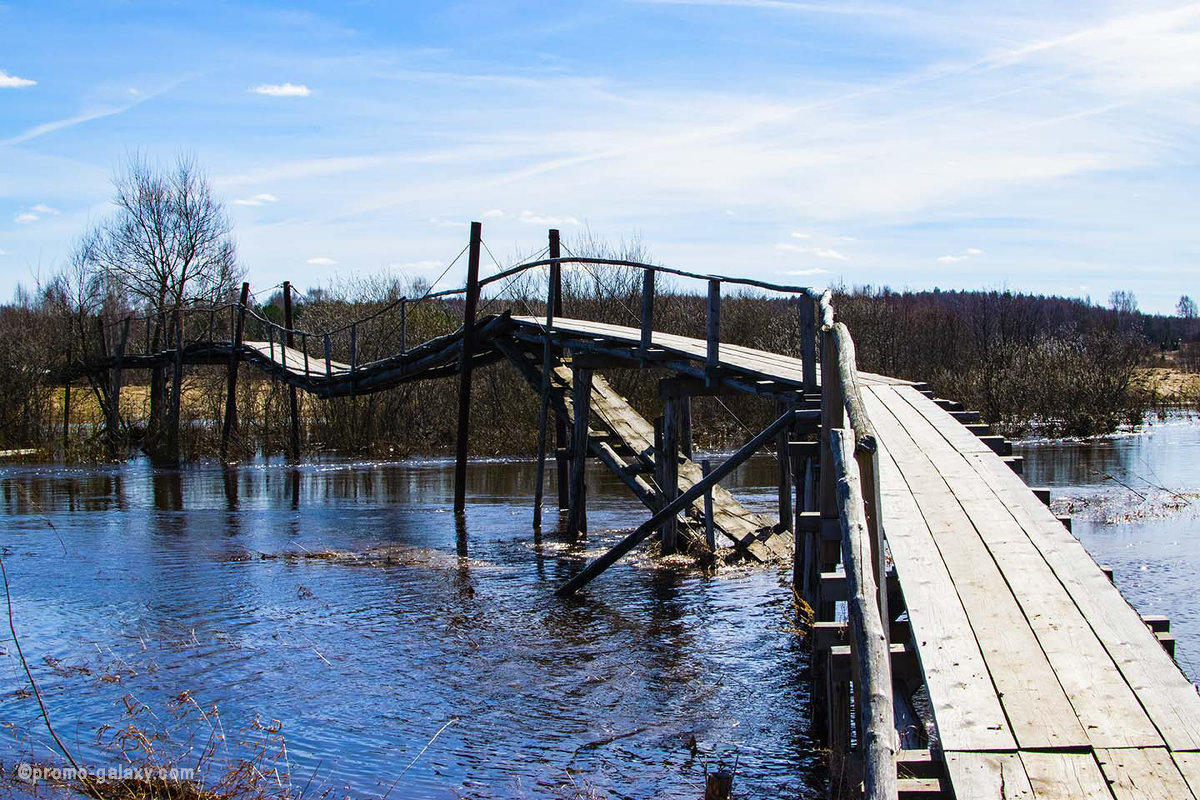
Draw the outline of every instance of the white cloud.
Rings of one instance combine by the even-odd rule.
[[[498,219],[507,216],[503,210],[499,209],[491,209],[482,213],[481,218],[486,219]]]
[[[0,88],[24,88],[36,85],[37,81],[23,78],[16,76],[10,74],[4,70],[0,70]]]
[[[315,257],[307,259],[306,263],[310,265],[319,266],[331,266],[339,263],[335,260],[327,257]]]
[[[846,260],[846,256],[838,251],[831,248],[818,247],[812,250],[813,254],[821,258],[840,260]]]
[[[260,206],[270,204],[277,202],[277,197],[268,193],[260,193],[247,198],[243,198],[234,200],[234,205],[253,206]]]
[[[846,256],[838,251],[831,248],[823,247],[809,247],[786,242],[782,242],[775,245],[776,250],[781,251],[801,253],[815,255],[815,257],[836,260],[847,260]]]
[[[38,204],[31,207],[30,211],[38,214],[53,215],[59,215],[61,211],[44,204]]]
[[[18,224],[28,224],[38,220],[41,218],[36,214],[27,212],[23,212],[18,214],[14,217],[14,221]]]
[[[829,270],[821,268],[811,268],[807,269],[801,269],[786,271],[784,274],[791,276],[812,276],[825,274],[829,274]]]
[[[792,238],[806,240],[811,238],[810,234],[799,231],[794,231],[790,234]]]
[[[561,217],[539,214],[529,211],[522,211],[519,217],[520,222],[529,224],[548,225],[578,225],[579,223],[577,219],[571,216]]]
[[[974,257],[980,256],[984,254],[984,250],[970,246],[958,254],[948,254],[938,257],[936,260],[941,263],[955,263],[968,260]]]
[[[276,97],[306,97],[310,95],[311,91],[306,85],[300,84],[293,84],[289,82],[281,84],[263,84],[253,87],[250,92],[261,95]]]
[[[8,251],[1,248],[0,249],[0,257],[8,256],[9,252]]]

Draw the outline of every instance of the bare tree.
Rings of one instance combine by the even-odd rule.
[[[1110,307],[1120,314],[1135,314],[1138,310],[1138,303],[1134,293],[1126,290],[1115,290],[1110,295]]]
[[[151,349],[159,350],[171,348],[173,331],[179,328],[179,315],[188,305],[217,302],[229,296],[240,275],[231,221],[222,202],[213,195],[210,182],[191,156],[181,155],[168,167],[137,154],[132,154],[114,180],[116,213],[82,238],[75,257],[94,278],[112,286],[152,319]],[[164,419],[168,385],[166,369],[152,370],[147,450],[169,459],[178,459],[177,419]],[[181,370],[177,358],[172,372],[170,414],[178,413],[181,389]]]

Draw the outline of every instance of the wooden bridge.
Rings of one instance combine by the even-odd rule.
[[[958,404],[933,397],[927,386],[857,371],[851,333],[835,318],[828,294],[751,280],[696,274],[626,261],[562,257],[556,231],[551,232],[549,256],[479,279],[481,226],[472,226],[467,286],[422,298],[462,297],[464,322],[457,332],[407,348],[405,298],[372,316],[400,334],[395,355],[359,364],[357,343],[366,320],[336,331],[312,332],[294,328],[288,292],[283,325],[255,316],[246,299],[225,308],[173,314],[174,339],[156,347],[146,318],[146,346],[138,351],[138,320],[113,322],[90,369],[120,390],[122,370],[207,363],[229,365],[225,438],[236,428],[235,382],[242,363],[292,386],[293,445],[298,455],[297,389],[325,398],[380,391],[410,381],[457,375],[460,392],[455,504],[464,509],[472,370],[500,359],[512,362],[541,398],[535,525],[540,523],[545,462],[554,436],[559,504],[570,531],[586,531],[585,472],[591,459],[615,473],[650,510],[649,519],[557,590],[573,596],[628,552],[654,536],[662,551],[712,552],[725,542],[751,560],[792,562],[798,604],[813,611],[813,729],[830,751],[844,793],[879,798],[1200,798],[1200,694],[1173,662],[1165,620],[1141,618],[1048,505],[1048,493],[1025,486],[1009,445]],[[802,323],[800,358],[729,345],[720,341],[721,289],[730,285],[777,292],[799,306]],[[690,398],[733,393],[755,394],[775,402],[778,418],[710,472],[692,454]],[[638,328],[563,317],[562,269],[592,267],[640,270],[643,290]],[[655,280],[663,275],[704,281],[708,297],[705,339],[670,335],[654,330]],[[770,446],[780,455],[778,519],[750,512],[718,483],[754,453]],[[545,312],[478,314],[479,298],[502,282],[533,270],[547,274]],[[601,376],[602,370],[633,367],[661,369],[662,420],[657,425],[639,415]],[[333,336],[348,336],[348,360],[333,360]],[[266,340],[246,339],[247,315]]]

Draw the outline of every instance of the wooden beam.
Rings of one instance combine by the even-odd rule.
[[[830,431],[833,468],[837,476],[837,503],[842,535],[842,554],[847,580],[849,620],[858,679],[860,729],[865,739],[860,742],[864,765],[864,797],[870,800],[893,800],[897,797],[896,774],[896,737],[893,725],[891,657],[887,633],[880,615],[872,559],[871,537],[867,527],[853,432],[837,428]]]
[[[642,300],[642,305],[640,323],[640,350],[643,355],[650,349],[652,342],[654,301],[655,297],[655,269],[648,268],[643,271]]]
[[[678,494],[678,461],[679,419],[678,398],[665,398],[662,428],[662,445],[658,452],[658,460],[661,465],[661,479],[660,488],[664,504],[669,504]],[[662,529],[661,547],[663,555],[671,555],[677,551],[678,521],[677,515],[672,515],[665,520]]]
[[[569,490],[570,496],[567,532],[568,536],[574,536],[587,530],[586,511],[586,460],[589,446],[588,429],[589,414],[591,403],[592,371],[575,367],[572,378],[574,423],[572,437],[572,455]]]
[[[558,506],[561,511],[569,508],[567,433],[565,416],[560,413],[555,413],[556,477],[558,495]],[[553,262],[550,267],[549,282],[549,294],[555,318],[563,317],[562,284],[561,265]],[[551,259],[557,259],[561,257],[560,231],[552,228],[549,232],[549,250],[548,254]],[[556,348],[553,354],[559,358],[564,354],[561,348]]]
[[[814,301],[809,295],[805,294],[799,297],[801,317],[801,352],[803,376],[803,386],[805,392],[817,392],[817,365],[816,361],[818,337],[819,336],[815,323],[816,311]]]
[[[243,339],[246,308],[249,300],[249,283],[243,282],[231,337],[231,354],[227,372],[226,403],[220,447],[220,456],[222,461],[228,460],[229,439],[238,427],[236,398],[238,367]]]
[[[300,423],[298,390],[294,384],[289,384],[288,388],[289,398],[290,426],[290,454],[293,461],[298,461],[301,455],[300,450],[300,440],[301,436]],[[283,290],[284,314],[286,333],[285,344],[287,348],[295,348],[294,329],[294,319],[292,295],[292,288],[289,281],[283,281]],[[304,358],[307,365],[307,350]]]
[[[708,283],[708,298],[706,328],[706,380],[710,382],[716,379],[719,366],[720,324],[721,281],[716,279],[710,279]]]
[[[533,516],[533,524],[536,529],[541,525],[543,494],[544,490],[548,416],[550,409],[550,398],[554,351],[550,334],[554,324],[555,298],[555,269],[559,268],[559,264],[552,264],[548,281],[546,308],[545,339],[543,345],[543,356],[538,423],[537,462],[536,466],[537,470]],[[557,241],[558,231],[550,230],[550,239],[552,250]]]
[[[703,495],[705,491],[728,475],[756,452],[781,429],[792,422],[793,415],[790,411],[775,421],[704,478],[663,508],[607,552],[587,565],[575,576],[556,591],[557,596],[570,596],[583,587],[643,541],[668,517],[677,514]]]
[[[479,271],[481,244],[481,223],[472,221],[469,248],[469,255],[462,337],[462,350],[460,354],[459,369],[460,380],[456,446],[454,512],[460,514],[465,512],[466,474],[469,450],[470,408],[472,377],[472,360],[475,344],[475,319],[479,295]]]

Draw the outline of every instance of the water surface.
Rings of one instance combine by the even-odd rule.
[[[421,798],[500,797],[699,797],[706,763],[737,762],[737,786],[742,797],[815,797],[822,782],[804,718],[807,660],[805,643],[793,632],[787,574],[773,567],[728,568],[715,575],[657,567],[643,558],[621,563],[598,580],[583,600],[557,600],[553,588],[646,515],[615,480],[596,471],[589,480],[591,535],[573,543],[552,529],[536,539],[531,530],[532,464],[479,463],[470,471],[469,508],[461,526],[450,511],[454,469],[437,461],[412,463],[255,464],[228,471],[210,464],[163,472],[140,462],[107,468],[11,467],[0,471],[0,542],[10,578],[19,634],[60,734],[86,763],[109,763],[114,732],[132,722],[162,757],[194,749],[180,761],[186,765],[215,733],[225,733],[211,764],[271,749],[260,762],[281,770],[294,786],[335,787],[353,796]],[[6,631],[0,646],[0,757],[6,765],[47,754],[45,732]],[[760,460],[732,478],[731,488],[760,508],[771,506],[773,465]],[[383,544],[400,555],[387,567],[268,555],[366,550]]]

